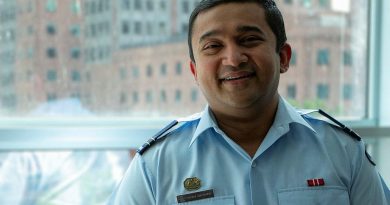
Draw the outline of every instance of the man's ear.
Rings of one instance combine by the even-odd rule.
[[[191,72],[193,75],[195,80],[197,81],[197,73],[196,66],[195,62],[191,60],[190,62],[190,66]]]
[[[291,46],[287,43],[285,43],[282,47],[279,53],[280,59],[280,73],[284,73],[288,71],[289,67],[289,64],[291,59],[292,51]]]

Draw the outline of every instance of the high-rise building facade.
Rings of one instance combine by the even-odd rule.
[[[78,99],[85,108],[97,114],[133,116],[150,115],[162,116],[169,115],[183,115],[201,110],[205,102],[189,70],[189,60],[187,46],[188,17],[199,0],[79,0],[66,1],[54,0],[23,0],[13,1],[1,0],[0,37],[1,71],[0,98],[1,96],[0,111],[25,114],[41,104],[68,98]],[[297,106],[306,108],[325,107],[335,113],[346,115],[364,115],[366,88],[368,27],[360,22],[368,22],[368,3],[361,1],[345,5],[329,0],[278,0],[278,4],[283,13],[287,30],[288,41],[293,49],[290,70],[281,76],[280,93]]]

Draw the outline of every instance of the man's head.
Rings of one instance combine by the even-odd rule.
[[[286,42],[287,40],[284,23],[282,15],[280,11],[275,4],[274,0],[202,0],[198,5],[193,11],[189,19],[188,41],[189,51],[190,57],[193,62],[195,62],[193,51],[192,39],[193,31],[193,26],[195,21],[200,13],[222,4],[231,3],[245,3],[252,2],[256,3],[260,5],[264,8],[265,12],[266,20],[271,29],[275,35],[277,40],[276,52],[279,52],[281,48]]]
[[[202,11],[192,20],[190,43],[192,55],[190,67],[195,79],[214,113],[221,113],[241,116],[244,110],[250,113],[254,110],[265,109],[276,106],[278,99],[279,74],[287,72],[291,55],[291,48],[285,39],[279,41],[269,23],[268,10],[258,1],[242,1],[226,1]],[[212,2],[223,2],[215,0]],[[270,7],[274,6],[273,1]]]

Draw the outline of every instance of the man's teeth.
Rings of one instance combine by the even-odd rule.
[[[243,78],[249,77],[252,75],[244,75],[246,76],[232,77],[228,77],[223,80],[226,80],[227,81],[240,79]]]
[[[229,81],[230,80],[234,80],[239,79],[244,77],[228,77],[224,79]]]

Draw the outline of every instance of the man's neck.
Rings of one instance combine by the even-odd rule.
[[[228,115],[216,112],[214,114],[216,118],[219,128],[224,131],[226,135],[239,145],[252,157],[254,156],[258,148],[262,142],[269,130],[273,123],[277,109],[279,99],[274,101],[266,106],[259,106],[254,109],[246,109],[236,113],[240,115]]]

